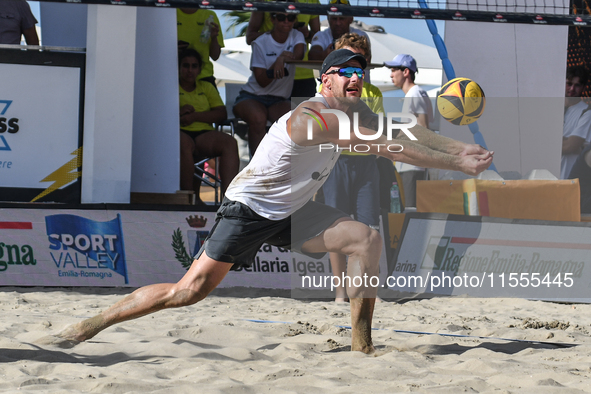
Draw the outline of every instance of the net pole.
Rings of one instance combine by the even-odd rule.
[[[432,35],[435,46],[442,62],[442,66],[448,80],[456,78],[455,71],[451,62],[449,59],[445,43],[438,32],[438,30],[434,20],[428,19],[426,21],[429,30]],[[473,136],[475,143],[488,150],[488,149],[483,136],[479,129],[477,122],[474,122],[468,125],[468,126]],[[420,7],[427,10],[429,8],[425,0],[418,0]],[[489,168],[494,171],[498,172],[493,162]]]

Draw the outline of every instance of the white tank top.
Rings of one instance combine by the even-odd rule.
[[[240,202],[246,205],[262,217],[272,220],[280,220],[289,216],[308,202],[323,184],[334,166],[340,154],[335,148],[320,150],[320,145],[308,146],[301,146],[293,142],[287,132],[286,124],[292,112],[288,112],[274,123],[258,147],[255,154],[248,165],[236,176],[226,191],[226,197],[231,200]],[[323,97],[316,97],[311,100],[319,100],[329,107]]]

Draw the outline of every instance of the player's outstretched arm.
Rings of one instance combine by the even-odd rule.
[[[485,154],[487,151],[479,145],[473,144],[469,144],[446,137],[436,133],[420,125],[416,125],[408,130],[418,139],[415,142],[434,150],[454,155],[477,154]],[[362,125],[370,130],[377,130],[379,126],[379,117],[375,114],[369,108],[364,102],[360,101],[354,107],[354,111],[359,113],[359,116],[362,121]],[[398,135],[394,135],[394,138],[405,141],[411,141],[410,137],[399,129]],[[382,119],[382,130],[388,130],[388,121],[385,113]]]
[[[488,151],[478,145],[465,143],[441,136],[421,126],[415,126],[409,130],[413,131],[418,130],[416,137],[418,141],[412,141],[400,130],[400,138],[389,140],[383,135],[370,143],[371,149],[368,153],[372,153],[386,157],[393,160],[428,168],[437,168],[463,172],[472,176],[477,175],[489,167],[492,163],[493,152]],[[361,140],[354,132],[350,134],[350,141],[345,141],[351,145],[366,144],[369,141]],[[359,133],[369,135],[374,135],[376,131],[363,127],[359,127]],[[394,145],[398,144],[403,149],[396,149]]]
[[[469,144],[446,137],[436,133],[420,125],[417,125],[408,130],[418,139],[415,142],[434,150],[454,155],[477,154],[485,154],[487,151],[479,145],[473,144]],[[400,131],[396,139],[410,141],[409,137],[404,132]]]
[[[307,135],[307,124],[309,116],[305,116],[305,111],[320,110],[325,107],[321,104],[316,102],[311,102],[304,106],[297,107],[288,123],[288,130],[293,141],[300,145],[320,145],[320,149],[324,145],[330,149],[338,146],[342,149],[349,149],[354,146],[363,146],[368,148],[364,152],[383,156],[391,160],[403,162],[423,167],[444,169],[463,172],[474,177],[489,167],[492,162],[492,153],[476,145],[467,144],[444,137],[430,141],[435,144],[439,141],[438,149],[433,149],[417,141],[411,141],[403,139],[387,140],[386,136],[382,135],[370,140],[359,138],[353,130],[344,140],[339,134],[339,126],[337,117],[331,114],[327,114],[323,117],[326,122],[325,126],[311,121],[312,126],[313,138],[309,139]],[[374,136],[377,131],[359,126],[359,133]],[[443,151],[443,147],[453,153]]]
[[[451,154],[432,149],[413,141],[394,140],[393,142],[400,144],[403,148],[400,152],[390,153],[390,156],[383,155],[393,160],[407,163],[423,167],[444,169],[456,171],[461,171],[472,176],[476,176],[485,170],[492,164],[493,152],[484,150],[485,153],[480,153],[480,149],[472,149],[470,145],[457,154]]]

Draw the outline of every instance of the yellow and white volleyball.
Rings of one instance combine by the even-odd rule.
[[[470,79],[466,78],[455,78],[443,85],[437,98],[437,105],[439,112],[443,118],[455,125],[467,125],[476,121],[482,114],[484,110],[486,101],[484,93],[482,89],[477,83]]]

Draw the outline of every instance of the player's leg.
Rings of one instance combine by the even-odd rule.
[[[341,155],[327,179],[322,188],[324,195],[324,203],[329,206],[336,208],[347,214],[352,213],[351,178],[349,167],[350,156]],[[333,277],[342,278],[346,272],[347,264],[347,260],[345,255],[340,253],[332,252],[329,255]],[[335,302],[344,302],[348,301],[347,291],[344,281],[340,280],[336,280],[332,282],[337,286],[334,287],[335,291]]]
[[[177,284],[157,284],[144,287],[137,290],[100,314],[68,328],[57,336],[71,340],[82,341],[90,338],[111,325],[143,316],[162,309],[191,305],[205,298],[223,279],[234,263],[247,265],[251,263],[263,242],[279,228],[288,225],[288,221],[276,221],[264,220],[245,205],[225,199],[216,214],[216,221],[213,227],[189,270]]]
[[[210,258],[203,252],[199,258],[195,260],[190,268],[180,281],[175,284],[169,283],[156,284],[143,287],[135,291],[98,315],[71,326],[57,335],[65,340],[83,341],[91,338],[103,330],[110,326],[124,321],[133,319],[164,309],[191,305],[205,298],[221,281],[231,268],[232,264],[216,261]]]
[[[375,350],[371,340],[371,327],[377,287],[372,286],[371,278],[379,276],[379,263],[382,241],[378,232],[361,223],[352,220],[348,218],[341,218],[319,235],[305,242],[302,247],[303,251],[311,253],[322,252],[335,252],[347,255],[348,259],[347,275],[350,279],[347,284],[347,292],[350,299],[352,334],[352,350],[370,353]]]
[[[354,198],[353,207],[354,218],[358,221],[365,224],[372,229],[379,231],[380,217],[379,186],[380,179],[375,157],[373,156],[354,156],[353,159],[355,163],[353,167],[351,193]],[[376,296],[376,301],[381,302],[380,298]]]

